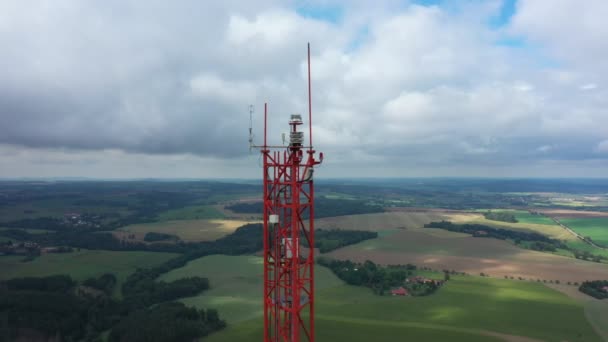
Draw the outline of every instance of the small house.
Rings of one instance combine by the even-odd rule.
[[[399,288],[391,290],[391,294],[394,296],[408,296],[409,294],[408,290],[402,287],[399,287]]]

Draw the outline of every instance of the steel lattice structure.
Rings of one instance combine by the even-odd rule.
[[[289,143],[285,146],[268,146],[267,141],[267,105],[264,106],[264,144],[260,147],[263,159],[263,200],[264,292],[264,342],[287,341],[315,341],[314,322],[314,192],[313,174],[314,166],[320,164],[324,155],[319,153],[319,160],[315,159],[315,151],[312,146],[312,125],[310,63],[310,45],[308,51],[309,139],[308,147],[304,145],[304,132],[298,131],[299,126],[303,124],[301,115],[291,115],[289,122]]]

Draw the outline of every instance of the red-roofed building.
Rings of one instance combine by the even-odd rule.
[[[408,296],[409,294],[409,293],[406,288],[400,287],[399,288],[391,290],[391,294],[394,296]]]

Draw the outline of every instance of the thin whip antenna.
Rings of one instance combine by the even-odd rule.
[[[254,106],[253,105],[249,105],[250,122],[249,125],[249,147],[250,153],[253,146],[253,141],[252,124],[252,118],[254,110]]]
[[[309,149],[311,152],[313,148],[312,133],[312,119],[311,98],[311,73],[310,52],[310,43],[308,43],[307,48],[307,54],[308,76],[308,100],[309,122]]]

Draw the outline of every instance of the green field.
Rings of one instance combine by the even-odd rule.
[[[578,239],[566,241],[566,244],[571,248],[573,248],[582,251],[587,251],[595,255],[600,255],[604,256],[608,258],[608,249],[598,248],[591,245],[577,238]]]
[[[225,217],[225,215],[213,207],[209,205],[196,205],[192,206],[188,206],[183,208],[171,210],[162,213],[158,215],[158,220],[162,221],[177,220],[183,220],[206,219],[221,219]]]
[[[182,299],[185,304],[201,307],[211,307],[222,308],[221,313],[222,317],[230,323],[240,322],[261,315],[262,302],[260,296],[262,292],[262,277],[263,269],[262,258],[253,256],[234,256],[214,255],[197,259],[180,268],[161,276],[160,280],[170,281],[190,276],[201,276],[210,278],[211,289],[198,296]],[[342,285],[342,281],[336,278],[327,268],[317,266],[315,275],[316,285],[319,289]]]
[[[522,210],[518,210],[513,212],[519,223],[528,224],[536,224],[555,225],[555,223],[552,219],[542,215],[534,215],[527,211]]]
[[[608,340],[608,300],[600,300],[590,299],[585,305],[585,312],[588,319],[592,324],[604,338],[606,340]]]
[[[596,243],[608,247],[608,218],[564,218],[559,220],[561,222],[579,234],[584,237],[589,237]]]
[[[435,341],[499,341],[500,334],[526,336],[548,341],[600,341],[585,317],[583,305],[554,290],[537,283],[484,278],[469,276],[453,276],[449,283],[432,296],[399,298],[388,296],[376,296],[367,288],[345,285],[326,268],[317,266],[317,335],[319,341],[367,341],[371,339],[378,342],[400,340],[398,336],[406,336],[408,340]],[[200,275],[210,279],[212,289],[199,296],[181,300],[187,304],[217,308],[230,327],[224,331],[210,336],[209,341],[256,341],[260,339],[261,329],[261,277],[262,267],[260,258],[251,256],[209,256],[194,261],[161,277],[162,280],[172,280],[187,276]]]
[[[61,274],[66,274],[77,280],[82,280],[109,272],[116,274],[118,282],[116,288],[118,290],[126,277],[138,268],[149,267],[162,263],[176,256],[176,254],[170,253],[142,252],[127,251],[123,252],[111,251],[83,250],[78,252],[54,254],[45,254],[29,262],[22,262],[24,256],[0,256],[0,279],[7,279],[19,277],[38,277]],[[120,294],[117,290],[116,296]]]

